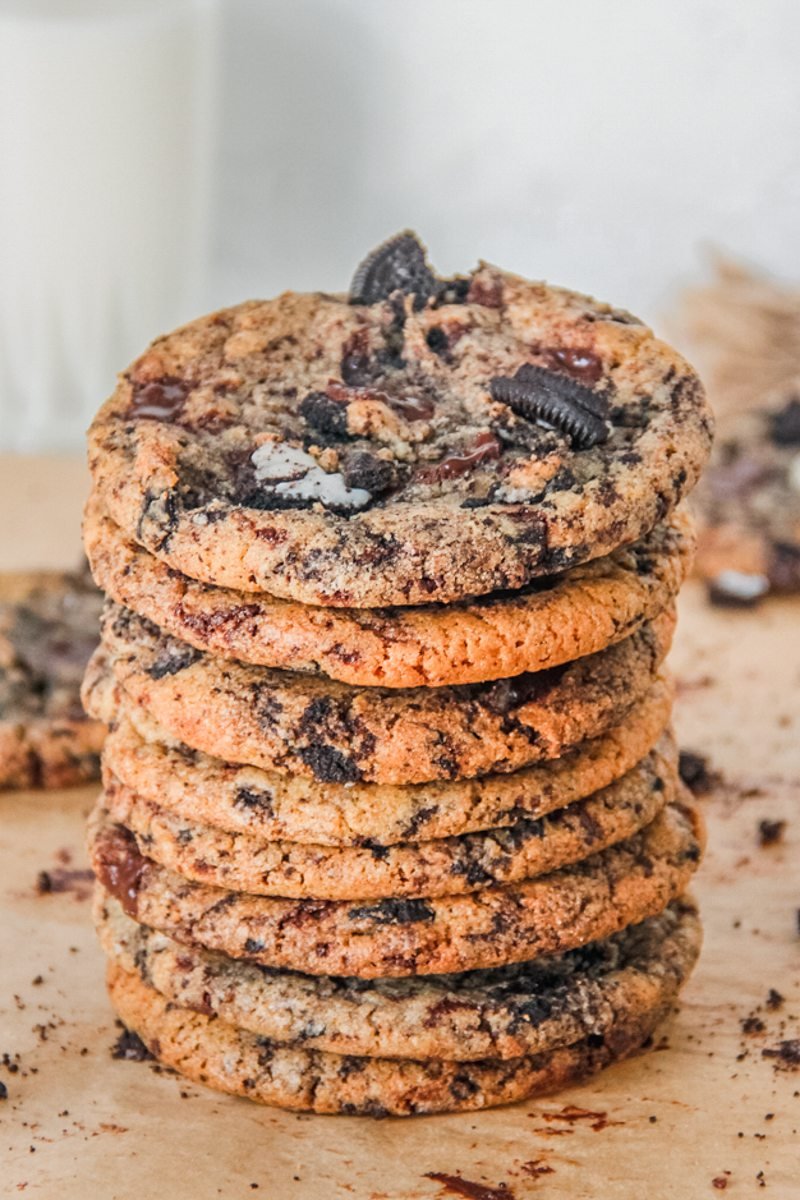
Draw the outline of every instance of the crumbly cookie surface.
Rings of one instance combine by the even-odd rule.
[[[43,787],[59,788],[99,777],[99,754],[105,731],[100,721],[88,719],[81,706],[80,691],[83,672],[99,640],[98,622],[103,600],[87,573],[35,574],[22,580],[15,577],[0,580],[0,787],[13,788]]]
[[[683,793],[680,801],[664,809],[642,833],[568,868],[508,887],[493,887],[465,896],[370,901],[285,900],[233,892],[191,882],[142,855],[132,834],[110,820],[100,805],[92,816],[89,855],[102,886],[119,900],[129,916],[177,940],[270,967],[288,968],[314,974],[350,975],[368,978],[446,973],[509,964],[563,951],[610,935],[658,913],[685,891],[702,855],[702,820],[690,799]]]
[[[90,464],[100,502],[125,534],[189,577],[209,583],[322,605],[361,607],[449,602],[527,583],[635,541],[670,513],[695,482],[710,449],[711,419],[701,385],[688,363],[632,317],[586,297],[483,265],[462,280],[440,281],[422,297],[404,285],[365,304],[339,295],[292,293],[219,311],[157,340],[124,374],[90,429]]]
[[[195,820],[175,817],[157,803],[143,798],[106,771],[102,803],[112,819],[132,832],[142,853],[188,879],[229,890],[283,898],[372,899],[464,894],[531,878],[583,859],[639,832],[676,795],[677,755],[668,760],[655,752],[615,784],[546,817],[519,820],[512,825],[460,837],[385,847],[331,848],[312,843],[270,842],[249,834],[231,834]]]
[[[546,671],[488,683],[431,689],[361,689],[318,678],[299,675],[212,657],[162,634],[156,627],[127,610],[110,604],[103,620],[103,649],[115,677],[125,694],[185,745],[223,759],[335,783],[372,782],[394,784],[416,783],[509,771],[558,755],[564,750],[613,726],[649,691],[670,645],[675,618],[669,610],[624,640],[596,654]]]
[[[676,901],[661,914],[605,940],[559,955],[550,955],[533,962],[454,975],[374,981],[312,976],[283,971],[270,971],[181,944],[128,918],[116,900],[99,891],[95,906],[95,921],[105,954],[128,973],[135,973],[172,1003],[220,1019],[268,1040],[305,1049],[382,1058],[429,1058],[461,1061],[483,1058],[509,1059],[548,1051],[592,1035],[598,1041],[619,1021],[633,1017],[673,997],[695,964],[702,934],[695,906],[689,899]]]
[[[629,635],[672,602],[689,569],[694,547],[693,527],[687,512],[680,511],[637,543],[553,577],[539,579],[518,592],[444,606],[437,604],[404,608],[347,610],[311,606],[256,593],[243,593],[199,583],[176,571],[124,535],[94,500],[89,502],[84,522],[84,542],[97,583],[119,603],[148,618],[166,632],[202,650],[260,665],[322,674],[353,685],[396,687],[436,686],[485,681],[548,668],[597,651]]]
[[[674,737],[666,731],[671,712],[672,686],[661,678],[620,725],[558,757],[509,774],[408,786],[361,783],[336,784],[224,762],[175,741],[124,694],[107,671],[91,671],[85,691],[89,711],[111,728],[104,746],[104,763],[123,783],[180,818],[198,820],[233,833],[251,834],[267,839],[341,846],[379,847],[453,836],[511,824],[522,818],[538,818],[611,784],[628,772],[663,738],[662,754],[674,753]]]
[[[157,1059],[196,1082],[269,1105],[298,1110],[379,1117],[455,1111],[469,1111],[512,1102],[572,1084],[615,1061],[626,1058],[640,1049],[665,1013],[666,1005],[651,1008],[613,1026],[598,1046],[592,1037],[549,1052],[504,1061],[491,1059],[460,1063],[441,1060],[376,1059],[283,1047],[205,1015],[175,1006],[135,975],[111,963],[106,974],[111,1002],[122,1022],[139,1035]]]

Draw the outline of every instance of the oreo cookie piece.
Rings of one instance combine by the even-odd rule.
[[[424,248],[413,232],[405,231],[386,241],[370,253],[357,268],[350,287],[350,300],[352,304],[371,305],[390,298],[396,291],[414,296],[414,307],[421,308],[426,300],[434,296],[438,289],[437,279],[427,262]]]

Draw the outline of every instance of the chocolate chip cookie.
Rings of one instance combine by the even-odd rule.
[[[595,652],[627,636],[671,604],[688,571],[694,549],[694,533],[688,514],[681,510],[634,545],[554,576],[542,577],[518,591],[445,606],[437,604],[405,608],[345,610],[306,605],[258,593],[244,593],[197,582],[171,568],[123,533],[92,499],[84,520],[84,543],[97,582],[113,599],[147,618],[169,634],[201,650],[265,666],[317,673],[354,685],[407,688],[481,682],[549,668]]]
[[[470,895],[423,898],[393,898],[370,902],[277,899],[234,892],[191,882],[141,854],[133,834],[111,820],[99,805],[90,824],[90,854],[95,873],[106,891],[118,899],[129,916],[186,944],[273,967],[299,970],[312,974],[352,975],[367,978],[447,973],[509,964],[564,951],[608,936],[656,914],[685,891],[699,862],[703,842],[702,821],[691,799],[682,792],[680,800],[664,809],[644,831],[579,863],[541,877],[505,887],[490,887]]]
[[[272,970],[183,945],[128,918],[117,901],[98,890],[94,919],[105,954],[126,972],[136,974],[175,1005],[212,1016],[271,1041],[308,1050],[382,1058],[440,1059],[462,1061],[484,1058],[506,1059],[545,1052],[590,1036],[598,1041],[619,1021],[673,998],[695,963],[702,936],[695,906],[688,898],[676,901],[659,915],[611,937],[565,953],[507,967],[449,975],[367,981]]]
[[[110,604],[103,620],[103,648],[115,678],[129,699],[155,718],[173,738],[215,757],[333,783],[416,783],[509,771],[558,755],[584,739],[598,736],[619,722],[652,686],[671,641],[675,613],[669,610],[624,640],[596,654],[544,671],[489,683],[430,689],[360,689],[330,681],[212,657],[161,633],[155,626],[126,609]]]
[[[92,780],[99,776],[99,755],[105,732],[101,722],[87,718],[80,703],[80,686],[85,667],[99,640],[98,623],[102,599],[87,572],[0,577],[0,788],[58,788]]]
[[[601,791],[545,817],[521,819],[508,826],[447,839],[382,846],[332,848],[314,844],[266,841],[251,834],[229,833],[191,819],[177,817],[156,802],[141,797],[105,770],[102,802],[112,820],[133,832],[141,853],[190,880],[233,891],[297,899],[372,899],[463,894],[529,879],[577,861],[636,834],[676,795],[677,754],[674,749],[669,758],[654,752],[620,780]]]
[[[129,703],[107,672],[87,677],[86,697],[89,711],[111,728],[104,746],[105,767],[133,790],[177,816],[206,823],[229,832],[252,834],[265,840],[315,843],[320,845],[376,847],[448,837],[511,824],[522,818],[537,818],[614,783],[637,764],[662,739],[661,753],[671,755],[674,738],[665,732],[671,711],[672,687],[661,679],[620,725],[560,756],[510,774],[486,776],[478,779],[404,786],[400,785],[323,783],[303,776],[290,776],[224,762],[175,742],[136,706]]]
[[[638,539],[666,517],[694,485],[711,442],[711,416],[698,377],[685,361],[633,317],[585,296],[524,279],[483,263],[468,276],[441,280],[430,270],[414,237],[402,234],[374,255],[356,276],[349,295],[291,294],[221,310],[160,338],[126,371],[89,431],[90,464],[98,499],[124,534],[188,577],[237,591],[262,592],[311,604],[358,608],[450,602],[511,588],[606,554]]]
[[[473,1110],[514,1102],[573,1084],[611,1063],[626,1058],[641,1048],[665,1014],[669,1003],[655,1004],[612,1025],[600,1040],[591,1036],[548,1052],[506,1060],[490,1059],[463,1061],[370,1058],[286,1047],[195,1011],[174,1006],[136,974],[111,964],[106,975],[112,1005],[125,1025],[137,1033],[157,1059],[196,1082],[269,1105],[307,1111],[379,1117]]]

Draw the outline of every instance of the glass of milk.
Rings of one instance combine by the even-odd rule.
[[[30,451],[79,448],[91,414],[113,388],[116,375],[154,336],[195,315],[201,305],[210,213],[218,13],[216,0],[0,0],[0,450]]]

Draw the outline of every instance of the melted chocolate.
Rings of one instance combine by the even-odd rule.
[[[129,831],[117,826],[106,833],[100,846],[98,877],[105,889],[119,901],[127,915],[136,918],[139,886],[147,861],[141,854],[133,836]]]
[[[484,462],[498,459],[501,454],[501,443],[490,431],[478,435],[472,444],[461,451],[449,454],[437,463],[431,466],[423,468],[417,473],[417,479],[425,483],[434,483],[462,476]]]
[[[505,1182],[493,1187],[455,1175],[441,1172],[427,1172],[425,1177],[441,1184],[451,1194],[468,1198],[468,1200],[514,1200],[514,1194]]]
[[[172,421],[180,414],[191,387],[187,382],[176,377],[166,376],[160,379],[143,384],[134,383],[129,413],[132,417],[164,421]]]
[[[584,384],[593,385],[603,376],[603,362],[592,350],[572,347],[544,348],[541,353],[546,360],[546,365],[555,370],[561,369]]]

